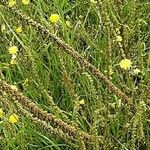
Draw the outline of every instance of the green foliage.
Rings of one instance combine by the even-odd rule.
[[[129,107],[122,98],[117,95],[104,81],[102,82],[83,64],[64,52],[63,48],[36,27],[33,27],[31,23],[27,23],[23,18],[18,18],[6,4],[1,1],[0,4],[0,69],[1,79],[3,78],[11,85],[15,85],[22,94],[30,99],[41,108],[54,115],[58,121],[62,120],[79,131],[74,142],[71,135],[55,124],[50,122],[45,125],[42,119],[38,120],[38,114],[29,114],[24,109],[25,105],[20,107],[9,99],[14,99],[0,87],[0,107],[4,110],[4,115],[1,119],[0,124],[0,146],[2,150],[8,149],[16,150],[27,149],[32,150],[36,149],[40,150],[81,149],[93,150],[105,149],[103,150],[120,149],[125,150],[129,149],[134,150],[150,150],[150,82],[150,35],[150,4],[148,0],[141,1],[129,0],[97,0],[96,5],[90,1],[74,0],[33,0],[28,5],[24,5],[18,0],[14,8],[22,12],[47,28],[52,33],[61,39],[72,47],[104,74],[106,78],[116,86],[128,97],[132,100],[133,108]],[[11,64],[12,56],[8,51],[8,48],[15,45],[19,48],[15,59],[18,64]],[[120,68],[119,63],[125,58],[131,60],[132,64],[131,68],[127,70]],[[13,125],[8,122],[8,118],[10,113],[15,113],[19,115],[19,122]],[[60,20],[58,23],[54,24],[49,21],[50,14],[59,14]],[[83,136],[93,135],[93,143],[85,143]],[[22,26],[22,33],[16,33],[16,28]],[[140,73],[134,73],[135,69],[139,69]],[[37,121],[44,126],[36,126]],[[79,104],[82,99],[85,104]],[[52,132],[61,134],[53,135]],[[99,137],[104,142],[99,142]],[[67,25],[66,21],[69,21],[70,25]],[[50,129],[55,130],[49,133]],[[52,129],[47,127],[52,125]],[[64,133],[60,132],[61,129]]]

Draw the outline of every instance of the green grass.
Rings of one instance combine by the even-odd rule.
[[[74,1],[60,0],[55,0],[51,1],[47,0],[33,0],[27,7],[18,0],[15,8],[48,28],[50,32],[61,38],[64,42],[68,44],[72,47],[92,64],[96,67],[116,86],[126,95],[131,98],[134,108],[123,102],[125,100],[111,92],[107,85],[96,77],[90,70],[67,53],[50,38],[22,19],[13,14],[11,10],[0,1],[0,21],[1,29],[5,24],[5,30],[0,32],[0,65],[1,79],[5,80],[8,84],[17,86],[19,92],[30,99],[39,107],[58,118],[87,133],[94,136],[95,139],[93,143],[87,143],[79,136],[75,137],[77,141],[73,142],[69,139],[62,138],[58,134],[57,136],[47,132],[42,126],[38,126],[38,124],[25,114],[21,113],[23,109],[28,110],[25,106],[18,107],[17,103],[12,101],[13,97],[8,93],[0,88],[0,106],[3,110],[4,114],[0,122],[0,149],[5,150],[65,150],[78,149],[97,150],[101,149],[108,150],[150,150],[150,51],[150,3],[148,0],[140,1],[129,0],[121,1],[104,0],[102,1],[98,0],[96,5],[88,1],[78,0]],[[10,64],[11,56],[8,52],[8,48],[13,45],[17,46],[19,50],[17,54],[17,64],[14,65]],[[129,58],[132,62],[132,67],[127,70],[120,68],[119,63],[123,58]],[[55,25],[49,22],[49,16],[55,13],[59,14],[60,18],[60,22]],[[14,124],[8,122],[9,115],[13,113],[19,114],[19,121]],[[22,26],[22,32],[18,34],[15,30],[18,26]],[[136,68],[140,69],[140,73],[136,75],[133,73]],[[66,25],[67,19],[71,22],[71,28]],[[117,36],[123,37],[121,42],[117,42]],[[100,136],[103,142],[99,143],[96,136]],[[82,98],[85,102],[84,106],[79,104]],[[55,129],[62,129],[59,126]],[[52,126],[52,122],[47,124]]]

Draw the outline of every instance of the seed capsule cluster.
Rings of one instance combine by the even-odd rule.
[[[69,125],[60,119],[55,117],[55,116],[51,114],[46,112],[41,109],[34,103],[29,99],[26,97],[21,93],[17,91],[12,89],[11,86],[4,81],[0,80],[0,91],[5,91],[8,95],[13,101],[17,101],[20,104],[30,112],[34,118],[37,118],[48,123],[54,128],[59,128],[63,132],[72,138],[76,139],[79,135],[80,139],[81,139],[85,141],[85,142],[92,143],[93,139],[94,139],[93,136],[86,133],[82,131],[79,130],[81,129],[76,129],[76,128],[70,125]],[[100,140],[102,143],[101,139]]]

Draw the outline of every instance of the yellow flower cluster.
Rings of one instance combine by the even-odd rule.
[[[29,5],[30,1],[31,0],[22,0],[22,3],[25,5]]]
[[[18,122],[19,120],[19,119],[18,115],[14,114],[13,114],[9,116],[9,122],[13,124]]]
[[[127,59],[125,59],[121,60],[121,62],[119,64],[122,69],[126,70],[131,68],[132,64],[131,60]]]
[[[85,103],[84,99],[83,99],[79,101],[80,106],[81,105],[85,105]]]
[[[9,122],[13,124],[18,122],[19,120],[19,116],[16,114],[14,113],[10,115],[8,119]],[[3,118],[4,117],[4,113],[1,107],[0,110],[0,118]]]
[[[13,55],[12,56],[11,59],[10,64],[16,64],[18,62],[16,60],[18,48],[16,46],[12,46],[8,48],[9,54]]]
[[[60,19],[60,16],[57,14],[51,14],[50,18],[49,16],[49,21],[53,23],[58,23]]]
[[[8,52],[9,50],[9,54],[16,54],[18,50],[19,49],[15,46],[11,46],[10,48],[9,46]]]
[[[8,2],[8,6],[11,7],[12,7],[16,4],[16,0],[9,0]]]
[[[20,26],[16,28],[16,33],[18,33],[18,34],[22,32],[22,27]]]
[[[15,1],[17,0],[9,0],[8,2],[8,6],[11,7],[15,6],[17,2]],[[30,1],[31,0],[22,0],[22,3],[25,5],[29,5]]]

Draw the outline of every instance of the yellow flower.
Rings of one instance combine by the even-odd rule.
[[[0,109],[0,118],[4,117],[3,116],[3,111],[1,107]]]
[[[18,63],[17,62],[15,59],[11,59],[10,64],[14,65]]]
[[[60,18],[58,14],[53,14],[49,17],[49,21],[53,23],[57,23],[58,22]]]
[[[22,3],[25,5],[29,5],[30,1],[31,0],[22,0]]]
[[[122,37],[119,35],[117,36],[116,37],[116,41],[121,42],[122,41]]]
[[[121,68],[126,70],[129,69],[131,69],[129,68],[133,65],[132,64],[131,60],[127,59],[123,59],[125,60],[121,60],[121,62],[119,64]]]
[[[15,46],[11,46],[11,48],[10,46],[8,50],[10,54],[16,54],[18,50],[19,49]]]
[[[16,4],[16,0],[9,0],[8,2],[8,6],[11,7],[12,7]]]
[[[15,114],[11,114],[13,115],[10,115],[9,120],[9,122],[13,124],[19,121],[19,116]]]
[[[94,0],[90,0],[91,3],[96,4],[98,2]]]
[[[16,33],[21,33],[22,31],[22,27],[20,26],[16,28]]]
[[[80,106],[81,105],[85,105],[85,103],[84,99],[83,99],[79,101]]]
[[[141,71],[137,68],[133,70],[133,73],[136,75],[138,75],[140,72]]]

